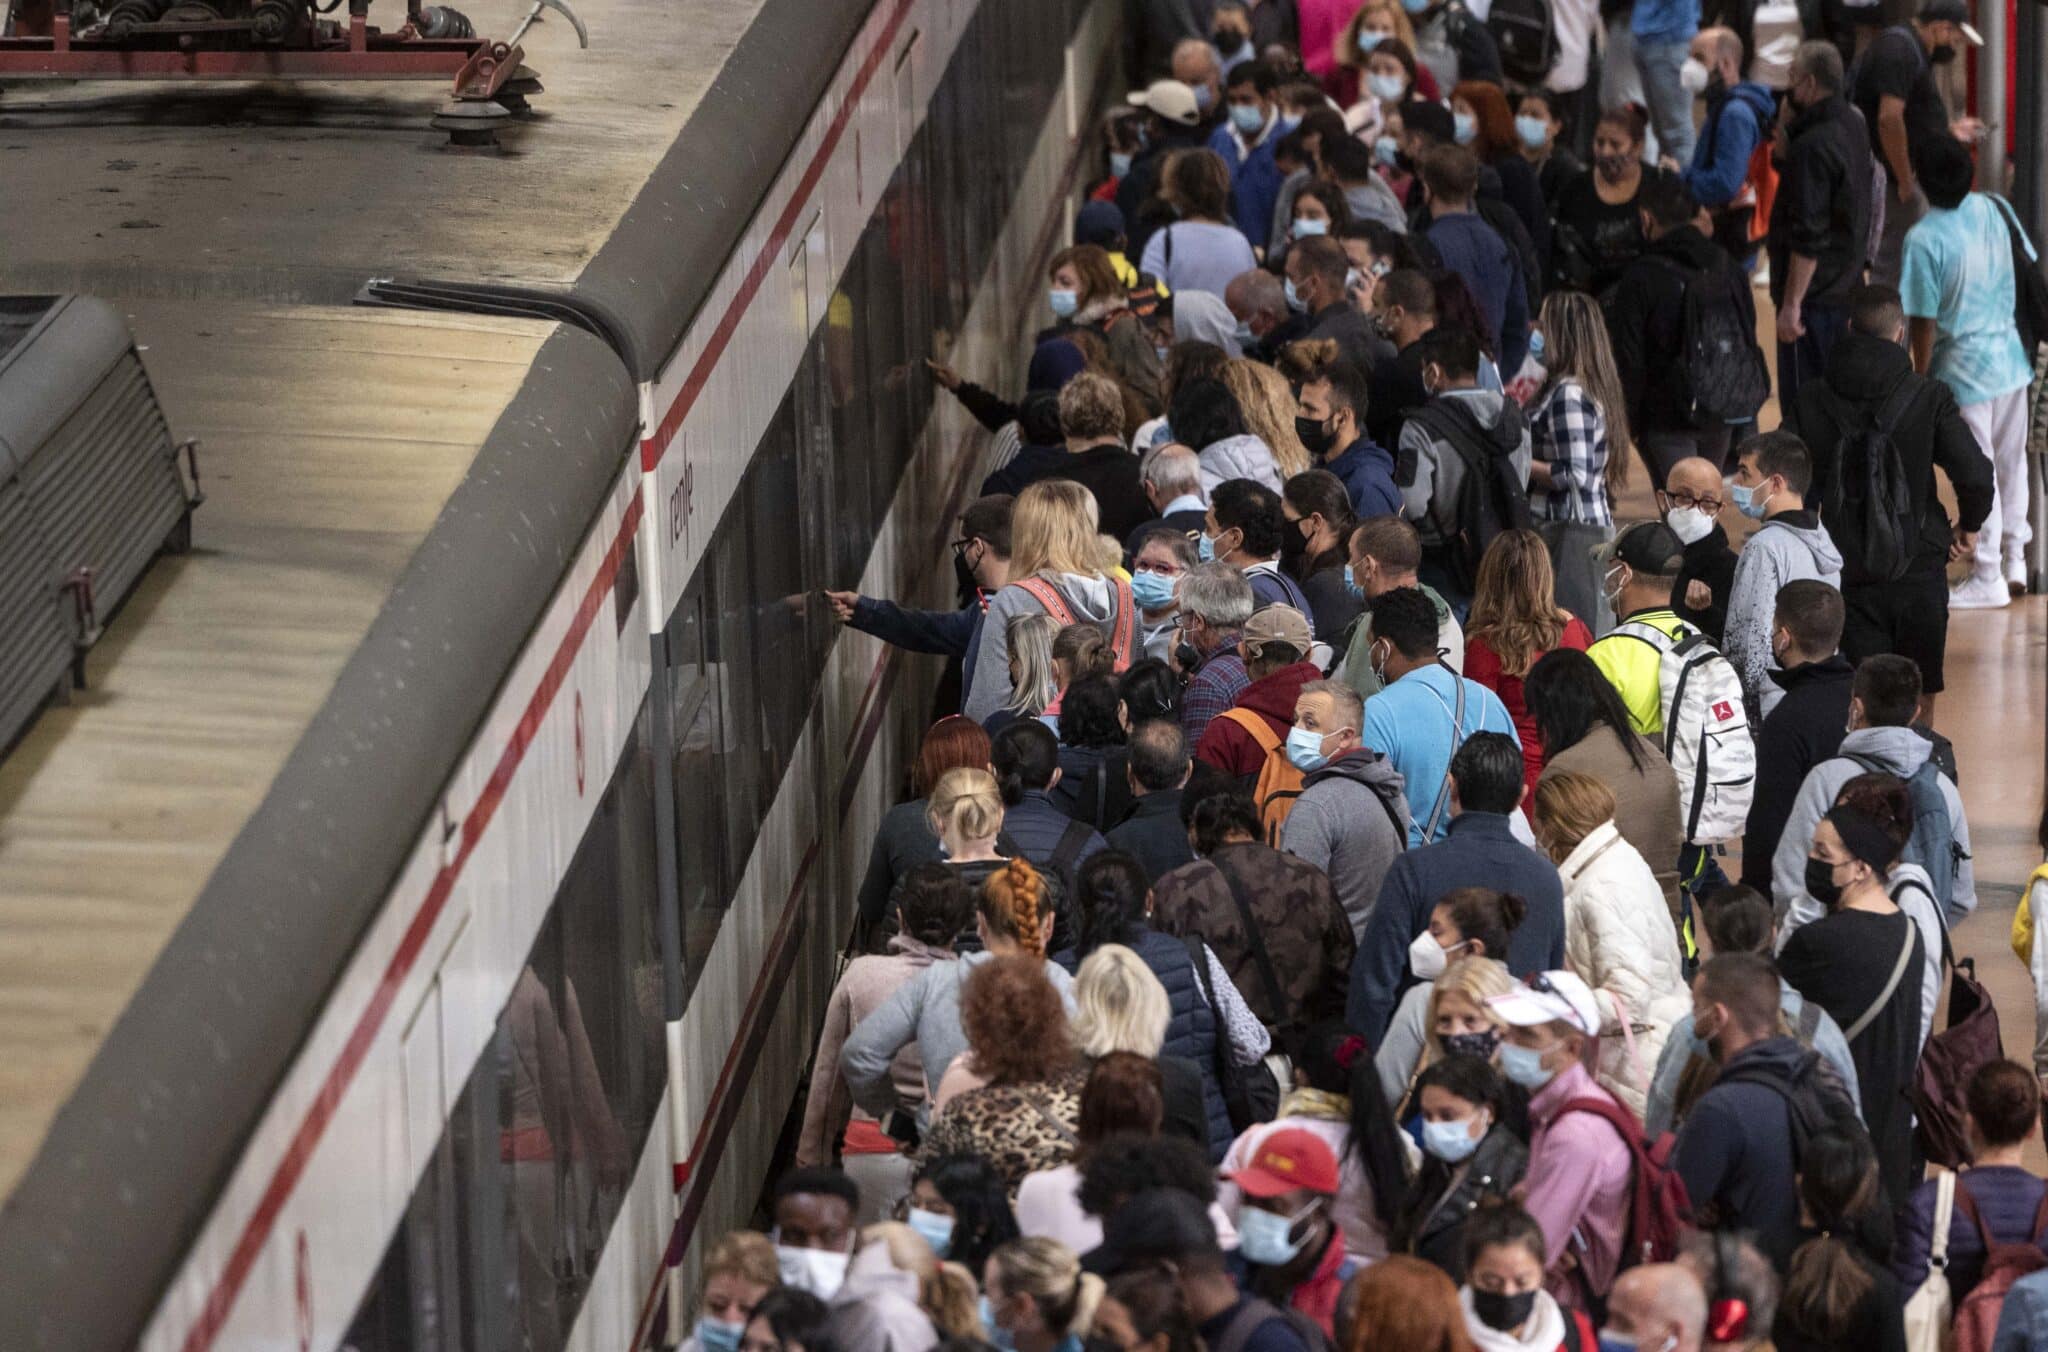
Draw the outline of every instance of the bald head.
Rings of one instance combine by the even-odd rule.
[[[1286,320],[1287,314],[1283,283],[1273,274],[1264,268],[1255,268],[1240,274],[1227,283],[1223,298],[1234,319],[1247,324],[1255,337],[1263,337]]]
[[[1665,489],[1668,494],[1676,494],[1683,490],[1694,498],[1707,497],[1718,498],[1722,496],[1723,480],[1720,470],[1709,460],[1699,457],[1687,457],[1674,464],[1668,474]]]
[[[1204,98],[1199,92],[1205,88],[1210,92],[1202,104],[1205,112],[1215,106],[1220,89],[1220,71],[1215,53],[1209,42],[1198,38],[1188,38],[1177,43],[1172,52],[1170,63],[1171,77],[1198,91],[1198,99]]]
[[[1632,1335],[1638,1348],[1669,1347],[1670,1352],[1701,1352],[1708,1304],[1701,1284],[1689,1269],[1675,1263],[1660,1263],[1632,1268],[1617,1278],[1610,1296],[1607,1328],[1618,1334]]]
[[[1698,32],[1691,43],[1690,53],[1711,71],[1720,74],[1725,84],[1732,86],[1741,79],[1742,43],[1732,29],[1725,27],[1709,27]]]

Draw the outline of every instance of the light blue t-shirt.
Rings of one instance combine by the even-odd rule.
[[[1366,746],[1385,755],[1402,775],[1411,809],[1410,848],[1445,838],[1451,818],[1448,801],[1437,814],[1438,801],[1450,791],[1445,775],[1457,744],[1476,732],[1503,732],[1520,744],[1513,721],[1496,693],[1474,681],[1460,678],[1441,663],[1411,672],[1367,699],[1362,736]],[[1465,707],[1457,736],[1452,736],[1457,694],[1454,682],[1463,680]],[[1434,836],[1423,835],[1433,813],[1438,816]]]
[[[1257,260],[1244,234],[1236,226],[1198,221],[1177,221],[1151,234],[1140,261],[1140,270],[1163,280],[1173,293],[1185,290],[1205,291],[1221,298],[1231,280],[1257,267]],[[1169,238],[1171,242],[1171,261],[1167,261]]]
[[[2016,289],[2006,217],[2000,205],[1988,195],[1972,192],[1953,210],[1933,208],[1906,233],[1900,289],[1906,315],[1935,320],[1937,331],[1930,372],[1949,386],[1960,405],[1978,404],[2029,385],[2033,372],[2014,325]]]

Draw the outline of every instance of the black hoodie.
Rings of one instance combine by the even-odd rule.
[[[1762,723],[1756,741],[1756,773],[1752,803],[1743,840],[1742,882],[1770,896],[1773,883],[1773,858],[1786,821],[1809,770],[1836,755],[1845,734],[1854,668],[1839,652],[1823,660],[1767,673],[1786,693]]]
[[[1955,487],[1959,524],[1972,532],[1981,526],[1993,506],[1993,470],[1945,383],[1913,373],[1909,357],[1900,345],[1850,330],[1835,343],[1823,380],[1802,382],[1793,408],[1785,413],[1785,426],[1803,438],[1813,457],[1813,479],[1806,498],[1809,506],[1821,505],[1838,469],[1843,436],[1867,428],[1890,393],[1906,383],[1920,388],[1892,437],[1904,466],[1920,528],[1912,565],[1915,573],[1943,571],[1952,527],[1937,497],[1934,467],[1939,465]],[[1879,585],[1856,567],[1860,541],[1844,538],[1855,523],[1845,519],[1827,521],[1829,533],[1844,556],[1843,586]]]
[[[1687,281],[1694,273],[1735,268],[1726,251],[1689,224],[1669,231],[1650,243],[1643,254],[1629,263],[1607,303],[1607,317],[1618,375],[1627,394],[1631,432],[1638,443],[1657,433],[1698,430],[1684,401],[1684,305]],[[1747,282],[1737,288],[1748,332],[1755,332],[1754,297]]]

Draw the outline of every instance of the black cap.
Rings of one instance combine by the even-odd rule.
[[[1965,0],[1922,0],[1917,17],[1921,23],[1949,22],[1959,26],[1968,42],[1977,46],[1983,45],[1983,38],[1971,24],[1971,14]]]
[[[1625,563],[1635,572],[1653,576],[1676,576],[1683,564],[1684,546],[1673,531],[1661,521],[1646,521],[1625,527],[1611,542],[1595,551],[1595,558],[1604,565],[1614,562]]]
[[[1221,1257],[1215,1229],[1202,1202],[1180,1189],[1154,1188],[1133,1195],[1105,1219],[1103,1243],[1082,1258],[1083,1269],[1104,1276],[1117,1274],[1141,1263],[1154,1260],[1181,1262],[1196,1256]]]
[[[1451,144],[1455,138],[1455,123],[1452,111],[1441,103],[1416,99],[1401,104],[1400,112],[1404,131],[1420,131],[1439,144]]]

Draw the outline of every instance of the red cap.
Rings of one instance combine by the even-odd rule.
[[[1265,1199],[1302,1189],[1333,1196],[1339,1188],[1338,1164],[1329,1146],[1317,1134],[1301,1128],[1284,1128],[1270,1132],[1261,1141],[1249,1164],[1228,1177],[1244,1194]]]

